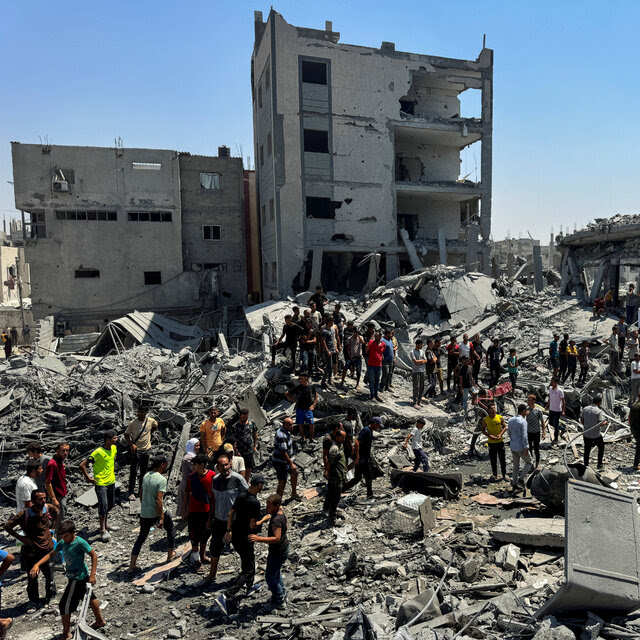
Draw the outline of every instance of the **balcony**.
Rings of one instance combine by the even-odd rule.
[[[481,184],[467,180],[461,181],[422,181],[416,182],[405,180],[395,180],[395,186],[398,196],[409,196],[420,199],[435,200],[456,201],[460,202],[479,197],[481,196]]]
[[[423,144],[437,146],[449,146],[461,149],[482,139],[482,125],[480,120],[476,118],[454,118],[450,119],[434,118],[427,118],[415,116],[401,112],[402,119],[393,121],[395,140],[396,144]]]

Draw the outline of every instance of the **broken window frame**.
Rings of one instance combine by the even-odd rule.
[[[202,239],[207,242],[212,241],[221,241],[221,225],[216,225],[211,224],[207,225],[202,225]]]
[[[329,132],[325,130],[311,129],[303,129],[303,148],[305,153],[320,153],[329,154]]]
[[[334,204],[331,198],[325,197],[306,196],[305,201],[305,210],[307,218],[318,219],[336,219],[336,209],[339,208],[341,203],[336,203]]]
[[[144,271],[144,286],[156,286],[162,284],[162,271]]]
[[[200,171],[200,184],[201,190],[208,191],[214,191],[221,190],[221,174],[216,172],[206,172]]]
[[[328,65],[326,62],[322,62],[311,60],[301,60],[301,79],[303,83],[322,85],[328,85]]]
[[[35,210],[29,211],[27,210],[23,212],[30,217],[25,218],[25,225],[24,236],[30,238],[40,238],[38,239],[46,238],[46,219],[44,210]]]

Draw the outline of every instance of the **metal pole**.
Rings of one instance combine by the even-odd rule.
[[[22,331],[22,335],[24,338],[25,321],[23,305],[22,290],[21,279],[19,269],[19,256],[16,256],[15,260],[16,270],[16,278],[18,290],[20,307],[21,317]]]

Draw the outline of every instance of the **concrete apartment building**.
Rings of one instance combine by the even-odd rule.
[[[242,158],[230,158],[227,147],[220,147],[220,157],[195,156],[170,150],[86,147],[12,143],[12,150],[16,208],[22,212],[25,231],[25,255],[31,269],[33,314],[36,319],[52,314],[75,330],[100,328],[104,322],[135,309],[155,311],[185,317],[247,302],[244,219],[244,182]]]
[[[252,62],[254,132],[264,297],[268,299],[322,284],[328,289],[359,290],[380,278],[388,280],[421,266],[439,263],[464,264],[473,269],[489,272],[489,240],[491,223],[492,109],[493,50],[483,48],[476,60],[463,60],[396,51],[393,43],[385,42],[378,48],[341,44],[329,21],[323,30],[291,26],[272,9],[265,23],[261,12],[255,12],[255,40]],[[461,175],[461,149],[476,142],[481,144],[479,180],[473,183]],[[459,94],[470,89],[481,92],[480,111],[476,117],[463,117]],[[380,267],[378,273],[371,273],[372,264]],[[366,260],[373,252],[377,260]]]

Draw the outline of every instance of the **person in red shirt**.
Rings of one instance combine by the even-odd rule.
[[[210,511],[213,507],[214,497],[212,489],[212,483],[215,473],[207,468],[209,459],[203,454],[198,454],[191,461],[193,472],[188,476],[185,497],[185,511],[183,515],[188,519],[189,535],[192,547],[191,560],[194,564],[197,573],[204,574],[205,570],[201,563],[206,559],[205,553],[207,542],[211,532],[207,526]]]
[[[460,355],[460,348],[456,341],[456,337],[451,335],[450,342],[446,347],[447,355],[447,390],[451,391],[451,383],[452,377],[454,384],[454,392],[458,384],[457,377],[454,372],[458,364],[458,360]]]
[[[368,345],[367,374],[370,392],[370,398],[382,402],[379,396],[383,356],[386,346],[382,339],[381,331],[375,331],[374,338],[369,341]]]
[[[57,447],[54,455],[48,463],[46,468],[45,485],[46,491],[51,503],[59,509],[60,515],[57,529],[59,529],[59,525],[67,519],[67,500],[68,488],[66,476],[66,468],[64,463],[69,454],[70,446],[68,442],[60,442]]]

